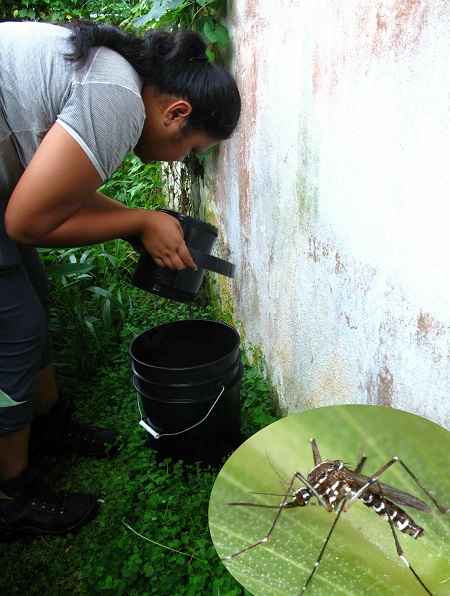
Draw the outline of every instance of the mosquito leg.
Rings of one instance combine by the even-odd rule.
[[[236,506],[247,506],[263,508],[267,508],[278,509],[280,505],[269,505],[256,503],[238,502],[229,502],[225,504],[228,506],[238,505]],[[277,493],[273,493],[257,492],[252,491],[250,494],[255,495],[262,495],[269,496],[284,497],[285,495]],[[294,502],[290,502],[285,505],[284,509],[294,508],[300,506]],[[316,506],[322,506],[321,503],[312,502],[308,502],[308,505],[313,507]],[[291,497],[295,496],[292,493]]]
[[[311,438],[310,441],[311,447],[312,447],[314,462],[315,465],[322,463],[322,459],[319,452],[315,439]]]
[[[450,513],[450,509],[447,509],[440,504],[421,482],[412,472],[406,465],[404,462],[397,457],[394,457],[377,471],[372,477],[378,477],[387,469],[394,464],[398,462],[414,481],[432,501],[442,514]]]
[[[283,501],[278,507],[278,511],[272,524],[266,536],[254,544],[247,547],[235,553],[221,559],[223,561],[229,560],[234,558],[260,545],[269,541],[284,508],[289,505],[287,500],[292,491],[294,483],[297,478],[295,473],[292,478],[287,491],[284,496]]]
[[[383,493],[382,488],[377,478],[374,483],[379,488],[380,495],[386,514],[385,518],[388,520],[394,540],[397,552],[398,555],[412,573],[416,579],[428,594],[432,596],[432,593],[423,582],[419,576],[413,568],[409,563],[406,557],[398,539],[397,533],[395,529],[391,515],[389,515],[388,509],[385,498]]]
[[[275,468],[269,458],[268,453],[266,450],[266,456],[268,463],[270,467],[274,473],[284,485],[288,485],[288,483]]]
[[[227,502],[225,506],[240,506],[260,508],[271,509],[279,509],[280,505],[274,505],[254,503],[244,502]],[[250,493],[255,494],[273,496],[279,496],[283,497],[285,495],[276,495],[268,493]],[[288,502],[284,508],[291,508]]]
[[[360,473],[367,459],[367,455],[363,455],[360,460],[354,471],[354,472],[359,473]]]
[[[313,568],[302,589],[300,595],[304,593],[308,585],[311,581],[321,561],[328,543],[335,528],[341,514],[344,510],[345,500],[339,506],[336,512],[336,516],[332,525],[322,546]]]
[[[303,476],[300,472],[296,472],[295,477],[303,483],[316,498],[321,506],[329,512],[333,511],[331,505],[326,503],[323,497],[309,482],[307,478]]]

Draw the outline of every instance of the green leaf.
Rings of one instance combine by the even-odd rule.
[[[152,20],[157,20],[155,19],[161,18],[166,11],[168,7],[169,1],[167,0],[156,0],[153,4],[151,9],[148,15]]]
[[[227,46],[230,42],[229,34],[228,33],[228,29],[220,23],[216,23],[215,30],[217,41],[217,43],[220,49],[222,49]]]
[[[91,286],[86,290],[91,292],[95,295],[104,297],[106,299],[111,301],[114,305],[114,306],[120,310],[125,311],[127,310],[127,307],[122,303],[109,291],[97,286]]]
[[[186,0],[173,0],[168,3],[168,8],[170,11],[174,11],[178,9],[185,1]]]
[[[200,154],[197,154],[196,156],[200,163],[202,163],[204,159],[213,153],[214,147],[211,147],[204,152]]]
[[[143,16],[133,20],[133,25],[136,27],[142,27],[151,21],[155,21],[163,16],[169,7],[169,0],[156,0],[153,4],[150,12]]]
[[[160,19],[166,12],[168,10],[174,11],[180,7],[184,0],[156,0],[153,4],[150,12],[144,15],[133,20],[133,25],[136,27],[141,27],[147,24],[148,22]]]
[[[9,407],[16,406],[25,402],[22,401],[20,402],[13,401],[4,391],[0,389],[0,408],[3,407]]]
[[[207,17],[206,19],[205,17],[205,22],[203,28],[203,32],[205,36],[211,43],[215,43],[216,41],[215,30],[215,25],[213,20],[209,17]]]
[[[203,31],[206,38],[212,43],[217,43],[220,49],[222,49],[228,45],[230,41],[228,31],[226,27],[219,23],[211,19],[207,19],[204,24]]]
[[[208,47],[206,50],[206,54],[210,62],[214,62],[215,60],[215,55]]]
[[[133,26],[137,28],[145,26],[148,22],[149,22],[154,19],[153,18],[150,13],[146,13],[148,14],[135,18],[132,22]]]
[[[447,506],[450,492],[450,432],[427,420],[399,410],[374,406],[350,405],[324,407],[292,415],[268,426],[246,441],[229,459],[218,476],[211,495],[209,510],[209,525],[214,544],[220,557],[224,558],[254,544],[266,536],[279,510],[259,507],[225,506],[227,502],[270,504],[280,506],[295,471],[301,472],[305,477],[314,465],[309,438],[315,438],[323,460],[334,459],[345,462],[351,470],[355,467],[364,452],[368,457],[362,472],[369,476],[393,457],[399,456],[442,505]],[[391,595],[424,594],[423,590],[397,554],[389,524],[357,500],[340,518],[327,546],[321,562],[308,588],[312,594],[387,594]],[[336,514],[319,506],[283,510],[269,541],[223,563],[228,570],[250,593],[266,596],[298,594],[312,570]],[[433,507],[430,513],[405,507],[412,518],[425,529],[425,536],[418,541],[398,531],[399,541],[409,562],[433,594],[448,594],[448,562],[450,558],[450,516],[441,514],[399,463],[393,465],[379,478],[382,482],[418,497]],[[295,480],[294,491],[303,484]]]
[[[23,9],[19,11],[19,15],[21,19],[24,19],[28,18],[31,20],[35,19],[36,15],[35,11],[32,9]]]
[[[71,263],[57,263],[51,264],[46,266],[46,272],[48,277],[52,277],[66,275],[78,275],[84,273],[90,272],[94,268],[94,264],[86,262],[82,263],[78,262]]]

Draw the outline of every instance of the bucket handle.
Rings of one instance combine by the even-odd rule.
[[[158,433],[150,426],[144,421],[140,407],[139,400],[139,394],[137,394],[138,406],[141,417],[139,424],[143,428],[156,439],[183,434],[189,431],[203,423],[209,416],[216,405],[219,399],[225,391],[225,387],[222,383],[221,389],[217,397],[209,410],[204,418],[198,422],[184,430],[173,433]]]

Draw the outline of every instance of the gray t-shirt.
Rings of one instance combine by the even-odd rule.
[[[78,142],[94,165],[103,180],[109,178],[127,154],[134,149],[141,134],[145,118],[144,106],[141,98],[142,80],[126,60],[117,53],[107,48],[97,47],[91,49],[87,63],[80,69],[66,60],[64,56],[71,48],[67,40],[71,32],[64,28],[44,23],[0,23],[0,198],[7,202],[22,174],[49,128],[57,121]]]

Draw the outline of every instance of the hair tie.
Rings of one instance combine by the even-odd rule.
[[[196,56],[194,56],[190,58],[190,62],[199,61],[197,62],[203,61],[207,61],[209,60],[205,53],[204,55]]]

